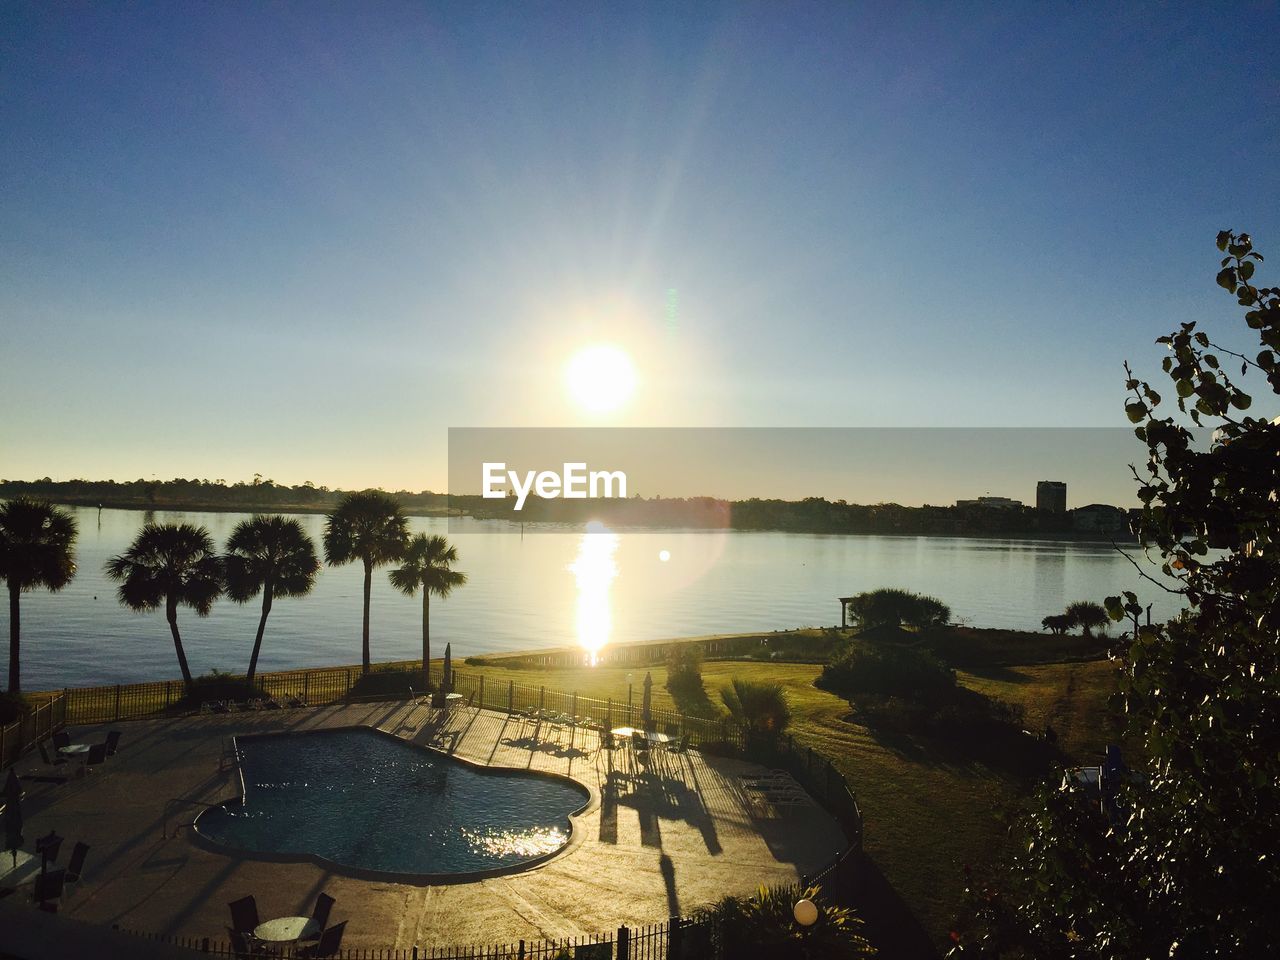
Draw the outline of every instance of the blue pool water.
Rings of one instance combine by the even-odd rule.
[[[198,818],[196,828],[204,838],[236,849],[285,857],[318,857],[337,865],[384,873],[419,876],[464,873],[512,867],[551,854],[568,842],[570,814],[586,804],[589,792],[570,780],[509,771],[483,771],[369,729],[344,729],[238,738],[245,793],[243,801],[209,809]]]

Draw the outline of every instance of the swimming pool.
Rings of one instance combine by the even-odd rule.
[[[584,807],[591,796],[586,788],[566,778],[521,771],[483,769],[419,747],[370,727],[236,737],[243,783],[243,798],[204,811],[196,820],[197,835],[212,843],[272,859],[316,859],[354,871],[428,879],[447,879],[450,875],[500,872],[541,861],[561,849],[570,840],[570,815]]]

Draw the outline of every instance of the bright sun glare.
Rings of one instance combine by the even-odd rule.
[[[598,414],[615,411],[627,402],[634,390],[636,382],[636,372],[630,357],[618,347],[606,343],[582,348],[570,358],[565,370],[565,382],[571,397],[583,410]]]

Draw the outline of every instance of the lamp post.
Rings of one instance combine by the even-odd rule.
[[[808,958],[809,954],[808,934],[810,930],[820,917],[820,911],[815,902],[804,896],[793,905],[793,917],[801,928],[801,937],[804,955]]]

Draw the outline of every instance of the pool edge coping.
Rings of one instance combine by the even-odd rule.
[[[569,837],[556,850],[516,864],[484,870],[433,874],[418,874],[381,871],[346,865],[315,854],[286,854],[255,851],[223,844],[201,833],[198,822],[204,811],[191,823],[189,834],[192,843],[204,850],[233,858],[274,863],[309,863],[334,873],[362,880],[418,886],[452,885],[477,882],[526,872],[540,868],[576,850],[585,839],[579,820],[600,807],[600,795],[597,788],[571,775],[523,767],[484,764],[425,744],[417,743],[390,731],[366,724],[347,724],[310,730],[289,730],[231,735],[236,762],[236,774],[240,783],[240,795],[209,805],[219,808],[244,801],[245,787],[238,742],[242,739],[319,734],[354,730],[371,731],[400,743],[466,766],[482,774],[517,774],[567,781],[587,792],[587,798],[583,805],[568,813]]]

